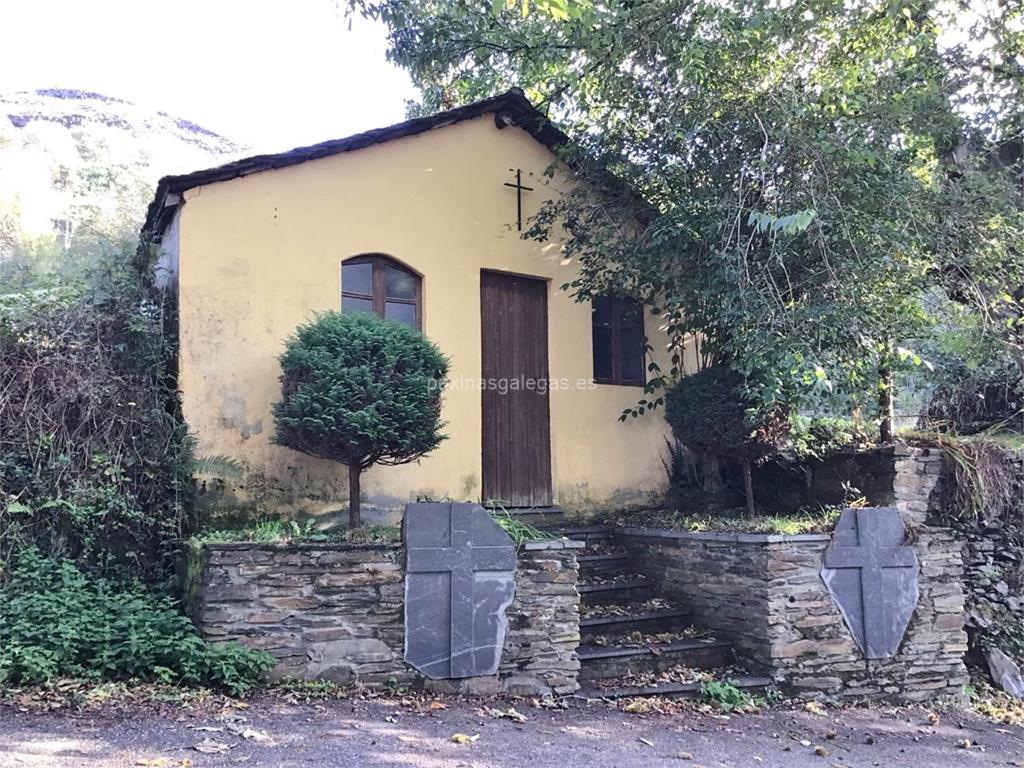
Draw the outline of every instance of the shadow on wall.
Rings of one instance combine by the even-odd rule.
[[[791,513],[803,507],[843,505],[849,494],[865,497],[871,506],[886,506],[895,502],[893,485],[896,474],[896,460],[893,447],[882,447],[864,451],[838,452],[822,460],[812,459],[799,460],[791,453],[782,454],[755,468],[753,474],[754,491],[758,504],[775,513]]]
[[[322,483],[317,483],[316,488],[286,487],[276,483],[262,473],[244,472],[237,478],[198,476],[195,481],[197,486],[196,505],[199,512],[207,519],[243,522],[265,517],[289,519],[302,523],[313,519],[320,528],[346,527],[348,519],[348,493],[344,474],[339,471],[337,487],[324,494]],[[404,505],[411,500],[379,494],[363,494],[362,521],[367,526],[397,526],[401,524]]]

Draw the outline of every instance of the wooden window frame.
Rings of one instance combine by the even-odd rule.
[[[646,344],[639,349],[642,375],[641,379],[625,379],[623,375],[622,322],[622,313],[623,305],[628,302],[635,304],[639,313],[641,338],[646,340],[646,332],[644,312],[641,304],[632,298],[616,295],[608,295],[600,297],[611,301],[612,315],[611,321],[608,325],[611,331],[611,351],[612,377],[600,377],[595,374],[593,379],[596,384],[643,387],[647,385],[646,376]],[[592,332],[592,357],[594,353],[593,332],[596,322],[592,304],[591,328]]]
[[[382,254],[365,254],[345,259],[341,264],[342,277],[341,284],[341,293],[342,305],[346,297],[372,301],[372,312],[382,318],[385,317],[386,302],[415,305],[415,328],[422,331],[422,277],[419,273],[392,257]],[[415,278],[415,298],[411,300],[385,296],[385,269],[388,265],[407,273]],[[343,272],[345,266],[368,263],[372,265],[372,294],[346,290],[344,285]]]

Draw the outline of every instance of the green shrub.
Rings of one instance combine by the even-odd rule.
[[[712,680],[701,683],[700,696],[706,702],[714,704],[722,711],[727,713],[752,704],[753,700],[748,693],[739,688],[734,681],[722,681]]]
[[[5,578],[3,564],[29,545],[57,558],[68,558],[115,578],[141,578],[152,583],[169,579],[178,542],[197,526],[189,511],[191,496],[191,446],[177,408],[174,356],[173,301],[151,285],[149,252],[111,249],[73,283],[0,294],[0,584]]]
[[[350,528],[360,525],[359,486],[360,473],[374,464],[396,465],[411,462],[432,451],[444,439],[440,417],[441,395],[449,362],[417,329],[362,312],[326,312],[298,328],[281,357],[282,400],[274,406],[275,442],[313,456],[341,462],[349,468]]]
[[[87,576],[70,562],[47,559],[30,549],[20,555],[7,582],[0,590],[0,685],[41,684],[58,677],[106,680],[130,678],[225,688],[235,694],[243,694],[273,666],[273,658],[262,651],[253,651],[233,643],[212,645],[205,642],[172,600],[138,588],[125,588],[103,578]]]
[[[795,453],[801,458],[821,459],[840,450],[850,448],[865,448],[872,444],[871,436],[862,424],[844,418],[824,417],[805,417],[794,414],[791,418],[790,438]]]
[[[681,379],[666,394],[666,418],[677,440],[692,451],[739,462],[743,465],[748,512],[754,514],[749,464],[760,461],[778,451],[789,429],[788,411],[780,405],[759,406],[748,398],[743,377],[725,366],[711,366]]]

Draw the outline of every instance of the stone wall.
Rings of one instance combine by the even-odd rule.
[[[551,691],[557,694],[569,694],[578,689],[577,677],[580,665],[576,652],[580,642],[577,546],[566,546],[569,542],[532,542],[524,545],[518,562],[516,595],[509,612],[509,625],[499,672],[505,690],[511,693],[527,695]]]
[[[914,544],[921,565],[919,602],[897,655],[890,660],[865,662],[820,576],[822,556],[831,538],[825,535],[781,536],[750,534],[710,534],[626,529],[626,540],[644,551],[637,554],[650,576],[659,580],[665,593],[692,610],[693,623],[732,643],[741,661],[758,671],[766,672],[794,692],[804,696],[827,695],[843,698],[884,697],[915,701],[942,694],[958,694],[967,679],[962,659],[967,647],[963,626],[962,563],[958,545],[948,532],[938,529],[919,529]]]
[[[971,638],[971,650],[977,653],[974,660],[981,662],[979,636],[997,622],[1024,625],[1024,508],[1019,508],[1007,516],[996,515],[992,520],[955,522],[942,515],[945,487],[949,480],[940,449],[903,448],[897,458],[897,478],[895,484],[899,506],[906,511],[906,516],[915,522],[943,520],[954,526],[956,538],[963,543],[964,581],[966,595],[967,625]],[[1018,458],[1016,462],[1019,484],[1024,489],[1024,470]]]
[[[398,545],[319,544],[289,545],[226,543],[207,545],[200,559],[194,617],[199,630],[210,640],[232,640],[270,652],[278,661],[271,678],[324,679],[339,683],[378,686],[390,680],[401,683],[415,682],[419,675],[404,662],[404,548]],[[535,695],[571,693],[577,689],[579,626],[577,545],[571,542],[532,542],[521,548],[517,569],[515,598],[508,610],[509,625],[498,675],[493,678],[474,678],[467,690],[483,693],[501,690]]]
[[[403,651],[404,550],[396,545],[283,545],[227,543],[208,545],[195,618],[200,631],[210,640],[229,639],[270,652],[277,660],[272,678],[324,679],[339,683],[381,684],[392,677],[403,683],[413,678],[401,662]]]

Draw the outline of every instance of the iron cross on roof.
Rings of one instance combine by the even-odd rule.
[[[510,169],[509,171],[515,171],[516,179],[515,184],[507,182],[503,185],[509,187],[516,189],[517,201],[517,230],[522,231],[522,200],[521,195],[523,191],[533,191],[533,188],[521,185],[521,169]]]

